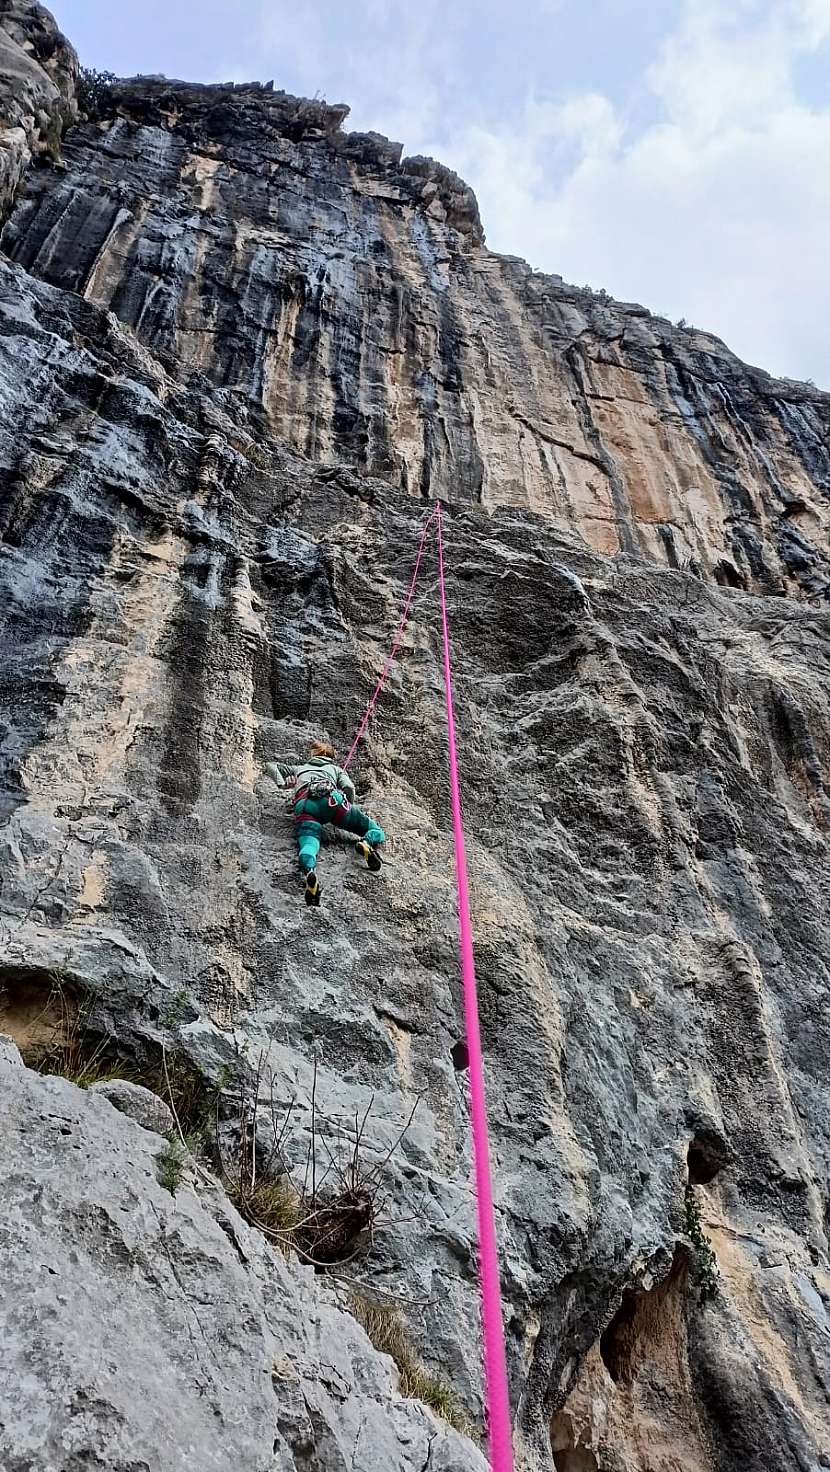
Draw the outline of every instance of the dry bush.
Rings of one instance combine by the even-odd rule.
[[[342,1267],[371,1247],[373,1230],[378,1221],[383,1170],[405,1136],[415,1112],[414,1107],[403,1130],[380,1164],[369,1166],[364,1158],[364,1139],[373,1099],[361,1119],[356,1114],[347,1157],[338,1160],[329,1148],[316,1106],[317,1062],[315,1058],[311,1104],[311,1130],[302,1185],[292,1179],[283,1152],[291,1127],[294,1101],[283,1113],[275,1103],[272,1078],[266,1094],[261,1057],[252,1081],[240,1083],[238,1102],[237,1150],[230,1160],[221,1144],[218,1116],[215,1133],[219,1168],[226,1190],[242,1216],[287,1252],[295,1251],[303,1260],[320,1268]],[[260,1161],[257,1143],[257,1119],[264,1108],[271,1128],[271,1145],[265,1161]],[[318,1146],[325,1150],[328,1159],[321,1172],[318,1160]]]

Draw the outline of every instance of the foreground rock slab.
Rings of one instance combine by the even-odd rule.
[[[471,1443],[437,1421],[425,1407],[397,1396],[392,1362],[376,1353],[353,1319],[336,1305],[331,1291],[317,1287],[312,1272],[286,1262],[245,1225],[218,1190],[197,1195],[191,1180],[172,1195],[157,1182],[158,1158],[165,1142],[119,1112],[104,1097],[87,1094],[62,1078],[41,1076],[23,1066],[9,1043],[0,1050],[0,1177],[4,1185],[0,1226],[0,1343],[0,1464],[5,1472],[75,1472],[92,1467],[117,1472],[307,1472],[406,1472],[427,1467],[445,1472],[484,1472],[486,1463]]]

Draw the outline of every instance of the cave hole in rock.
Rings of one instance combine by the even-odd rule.
[[[455,1042],[450,1050],[450,1055],[453,1063],[454,1069],[458,1072],[466,1071],[469,1067],[469,1053],[467,1043],[465,1039],[460,1039]]]
[[[687,1155],[688,1181],[690,1185],[707,1185],[711,1183],[727,1163],[729,1157],[726,1143],[716,1132],[707,1130],[696,1133],[689,1144]]]
[[[599,1463],[595,1455],[587,1445],[582,1444],[581,1439],[575,1428],[572,1416],[564,1410],[554,1415],[551,1424],[551,1443],[554,1466],[557,1472],[599,1472]]]
[[[3,967],[0,971],[0,1031],[13,1039],[28,1066],[39,1068],[52,1051],[63,1049],[77,1024],[79,1001],[75,988],[63,980],[57,972],[38,967],[22,965]]]
[[[669,1272],[666,1277],[649,1289],[630,1287],[624,1289],[620,1306],[601,1336],[599,1344],[601,1358],[612,1380],[617,1384],[631,1384],[636,1377],[638,1365],[644,1360],[652,1358],[655,1346],[663,1336],[672,1313],[672,1300],[683,1293],[688,1274],[689,1256],[686,1248],[678,1244]]]
[[[183,1051],[173,1051],[164,1056],[161,1046],[148,1038],[133,1046],[115,1038],[96,1013],[96,993],[75,975],[36,966],[10,965],[0,967],[0,1032],[14,1040],[26,1065],[42,1074],[64,1077],[84,1088],[100,1080],[120,1079],[137,1083],[163,1098],[174,1110],[183,1128],[194,1130],[202,1125],[215,1099],[215,1091]]]
[[[715,579],[718,585],[724,587],[745,588],[745,581],[732,562],[722,559],[716,565],[714,571]]]

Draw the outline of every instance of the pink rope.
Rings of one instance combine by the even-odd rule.
[[[437,521],[438,556],[452,820],[454,837],[458,906],[459,948],[470,1078],[471,1116],[479,1244],[479,1265],[484,1347],[485,1392],[491,1465],[492,1472],[513,1472],[512,1440],[503,1328],[503,1319],[489,1155],[489,1142],[464,836],[461,805],[445,580],[442,510],[438,501],[423,527],[404,607],[390,651],[343,766],[347,769],[363,736],[398,651],[409,618],[428,533],[433,521]]]
[[[506,1368],[497,1246],[490,1171],[488,1130],[469,899],[469,895],[459,781],[445,580],[441,506],[436,503],[441,611],[442,622],[452,818],[455,846],[460,954],[470,1078],[471,1114],[479,1239],[480,1275],[484,1344],[484,1362],[491,1472],[513,1472],[510,1412]]]
[[[436,516],[436,508],[433,508],[423,528],[409,587],[402,614],[394,638],[391,650],[387,658],[380,677],[361,721],[348,754],[342,764],[343,770],[348,769],[359,743],[362,738],[401,644],[411,610],[418,575],[429,529]]]

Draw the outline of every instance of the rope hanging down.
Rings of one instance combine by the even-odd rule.
[[[342,764],[343,769],[347,770],[362,738],[401,644],[411,610],[416,584],[429,530],[436,516],[437,502],[423,527],[413,570],[403,610],[394,638],[392,646],[348,753]]]
[[[479,1243],[479,1275],[483,1331],[485,1392],[491,1472],[513,1472],[510,1412],[505,1357],[502,1308],[489,1153],[489,1140],[465,848],[459,780],[444,560],[443,523],[440,501],[436,503],[423,527],[405,604],[391,650],[343,766],[347,768],[364,733],[399,648],[409,617],[429,529],[436,522],[452,821],[454,838],[459,930],[459,954],[470,1077],[471,1120]]]
[[[442,514],[440,504],[436,502],[439,570],[451,799],[458,901],[459,947],[470,1077],[471,1115],[479,1240],[479,1269],[483,1326],[485,1382],[491,1467],[494,1472],[513,1472],[510,1414],[506,1370],[501,1295],[489,1155],[489,1141],[466,862],[458,769],[450,648],[445,583]]]

